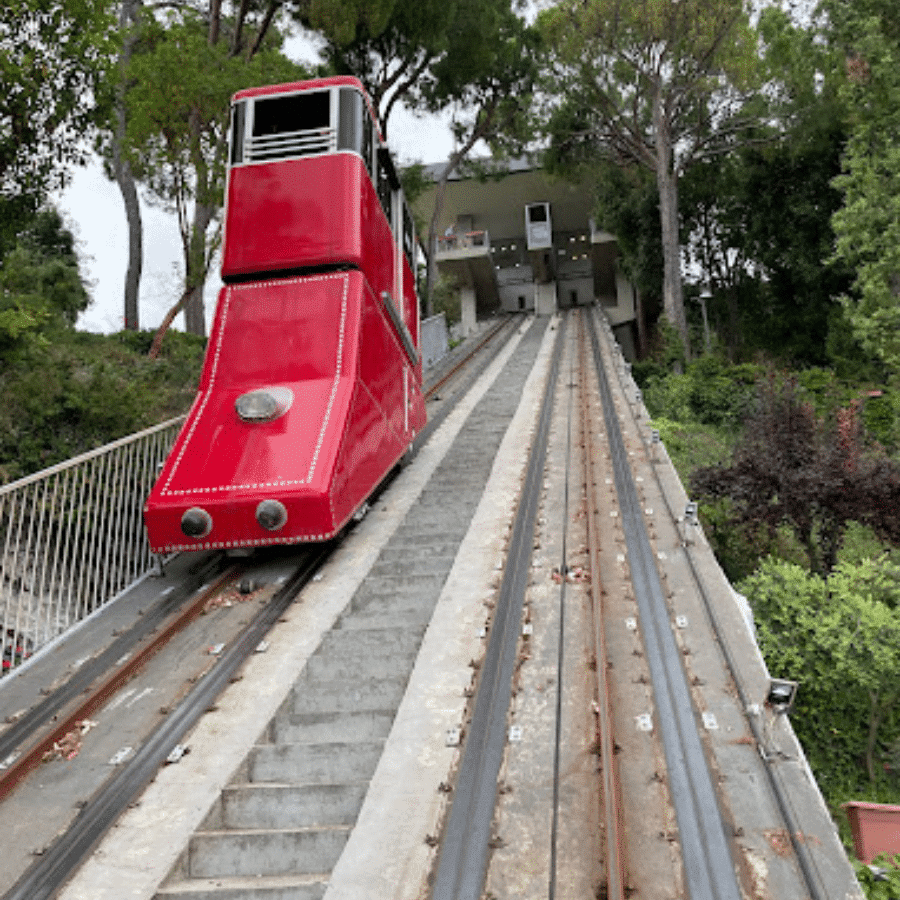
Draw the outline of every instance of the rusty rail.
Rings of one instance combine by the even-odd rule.
[[[598,494],[594,460],[600,449],[595,446],[593,431],[594,418],[590,407],[588,386],[591,372],[587,357],[583,316],[579,310],[579,366],[581,374],[581,419],[586,511],[589,563],[593,611],[598,707],[597,726],[602,774],[606,844],[607,900],[625,900],[622,806],[616,759],[608,678],[608,661],[603,608],[603,591],[600,581],[599,552],[600,548]]]

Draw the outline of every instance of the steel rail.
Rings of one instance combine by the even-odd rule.
[[[516,321],[516,317],[510,317],[497,323],[481,338],[477,344],[436,381],[427,387],[424,394],[426,402],[459,371],[471,362],[476,355],[505,327]]]
[[[631,577],[638,606],[645,653],[652,680],[658,722],[667,764],[669,793],[676,813],[686,885],[691,900],[740,900],[741,895],[731,851],[698,729],[698,722],[680,655],[675,641],[654,555],[647,535],[599,346],[594,319],[589,316],[589,332],[603,407],[603,412],[619,503]]]
[[[625,882],[621,788],[615,751],[608,671],[609,663],[605,628],[599,555],[600,543],[598,520],[599,501],[594,462],[596,450],[593,435],[594,419],[589,401],[588,378],[589,374],[586,352],[585,332],[583,315],[579,315],[579,350],[581,378],[581,422],[583,441],[582,459],[586,492],[586,512],[588,539],[588,552],[594,631],[598,712],[597,721],[600,754],[606,842],[606,866],[607,900],[625,900]]]
[[[230,682],[236,672],[291,604],[296,596],[313,577],[335,547],[334,542],[320,546],[306,556],[295,573],[260,611],[222,655],[217,663],[154,731],[138,751],[83,808],[70,827],[4,896],[1,900],[50,900],[80,865],[105,832],[153,777],[173,748],[196,723]]]
[[[795,816],[788,793],[782,782],[781,775],[766,752],[766,738],[757,715],[748,714],[746,718],[761,758],[776,805],[782,818],[806,886],[813,900],[826,900],[830,896],[807,843],[802,838],[803,832]],[[731,648],[727,633],[720,622],[714,602],[689,549],[689,544],[685,540],[682,547],[694,582],[700,595],[710,625],[714,633],[743,710],[749,711],[753,703],[741,676],[740,667]],[[652,466],[655,480],[671,521],[677,529],[680,519],[663,486],[656,466]]]
[[[488,645],[481,672],[472,720],[468,728],[448,822],[442,842],[432,894],[433,900],[479,900],[485,879],[491,839],[491,827],[497,796],[497,780],[506,744],[506,725],[524,597],[526,591],[534,530],[546,458],[550,420],[559,369],[564,328],[560,328],[556,337],[551,368],[545,389],[538,425],[530,452],[525,481],[515,517]]]
[[[12,727],[0,736],[0,760],[8,760],[14,753],[19,753],[0,777],[0,803],[4,800],[27,775],[40,764],[45,753],[80,721],[87,719],[143,667],[154,654],[201,613],[210,596],[237,574],[239,568],[232,566],[220,571],[221,567],[207,564],[197,573],[192,573],[166,601],[144,616],[93,660],[81,667],[71,678],[29,711]],[[52,728],[23,751],[19,749],[52,722]],[[215,580],[197,595],[193,596],[206,577],[204,573],[212,574]],[[59,719],[59,712],[81,694],[78,704]],[[165,627],[157,630],[164,620],[178,611]],[[178,610],[190,597],[191,601],[184,609]]]
[[[563,678],[565,666],[566,603],[569,516],[570,496],[570,481],[572,464],[573,396],[575,387],[573,354],[569,350],[569,378],[566,414],[566,442],[560,556],[559,625],[557,631],[557,670],[555,700],[555,720],[553,750],[551,819],[548,900],[555,900],[557,879],[559,818],[560,806],[560,784],[562,745],[563,696],[564,689]]]

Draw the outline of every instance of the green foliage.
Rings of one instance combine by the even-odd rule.
[[[850,275],[845,264],[832,260],[834,240],[830,217],[840,207],[841,197],[832,185],[847,132],[833,105],[819,100],[815,126],[802,122],[780,140],[747,147],[694,169],[681,181],[681,220],[693,266],[703,272],[702,284],[710,286],[713,296],[708,305],[711,325],[724,338],[732,358],[752,358],[759,350],[790,365],[821,365],[830,363],[829,335],[843,323],[833,315],[839,308],[838,296],[849,287]],[[858,361],[861,354],[857,346],[846,348]]]
[[[198,383],[204,340],[177,332],[170,335],[160,359],[153,361],[146,358],[146,348],[154,336],[149,332],[129,332],[107,336],[76,332],[68,328],[57,328],[46,343],[23,350],[6,370],[0,383],[0,483],[8,482],[186,411],[192,400]]]
[[[16,246],[0,261],[0,372],[9,364],[16,354],[46,343],[48,331],[65,325],[73,325],[78,314],[88,306],[89,298],[81,279],[72,234],[65,227],[57,211],[51,207],[34,214],[18,235]]]
[[[736,588],[747,597],[754,611],[759,642],[771,673],[801,681],[793,723],[826,796],[868,790],[881,783],[900,789],[896,773],[885,769],[886,752],[900,734],[900,568],[883,558],[840,563],[827,579],[807,572],[797,565],[770,558]]]
[[[461,303],[459,287],[455,281],[442,275],[438,280],[433,290],[432,297],[433,314],[445,313],[448,326],[457,323],[461,320]]]
[[[686,425],[663,416],[652,418],[652,427],[659,431],[661,440],[676,469],[684,480],[696,468],[717,463],[728,458],[733,446],[734,436],[730,431],[711,425],[692,423]]]
[[[890,857],[885,854],[881,854],[873,860],[873,865],[880,871],[876,874],[869,866],[855,859],[854,866],[858,880],[868,900],[896,900],[900,895],[900,854]]]
[[[396,0],[351,0],[310,0],[309,4],[304,4],[304,22],[310,27],[320,32],[337,47],[344,47],[356,41],[377,36],[383,33],[388,24],[390,15],[398,5]],[[416,10],[410,6],[410,12],[414,14]]]
[[[886,558],[892,566],[900,566],[900,549],[887,546],[878,537],[871,528],[856,522],[851,522],[846,529],[838,556],[839,562],[855,565],[869,558]]]
[[[832,570],[847,522],[856,521],[870,525],[881,538],[900,545],[895,511],[900,500],[900,468],[878,447],[866,448],[856,404],[838,410],[832,422],[819,421],[811,404],[802,398],[794,381],[772,378],[761,385],[759,403],[749,419],[729,466],[721,465],[695,471],[690,478],[691,490],[704,500],[730,497],[735,522],[753,526],[766,525],[771,531],[787,523],[808,552],[810,565],[822,574]]]
[[[730,365],[719,357],[708,355],[691,362],[684,374],[670,373],[662,375],[646,367],[635,374],[644,392],[644,401],[652,417],[663,416],[683,424],[694,423],[722,428],[733,434],[752,408],[756,397],[756,385],[762,374],[762,370],[750,364]]]
[[[847,76],[842,94],[852,117],[852,128],[843,159],[843,173],[833,181],[844,196],[844,206],[832,217],[837,240],[835,257],[856,273],[852,291],[842,298],[856,337],[867,351],[879,357],[893,373],[900,372],[900,190],[900,42],[895,4],[879,0],[851,3],[835,1],[825,4],[833,24],[834,42],[845,49]]]
[[[97,93],[111,58],[114,29],[113,6],[105,0],[68,0],[64,4],[47,0],[8,0],[0,5],[0,198],[13,198],[25,195],[39,196],[63,174],[66,165],[83,157],[86,148],[79,139],[94,121]]]
[[[862,420],[867,431],[878,441],[888,449],[895,452],[900,448],[900,394],[896,390],[867,398],[862,408]]]

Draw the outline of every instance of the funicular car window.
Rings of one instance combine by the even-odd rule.
[[[331,147],[331,91],[316,91],[256,99],[253,108],[252,138],[248,156],[254,160],[282,158],[328,151]]]
[[[246,108],[246,102],[242,101],[234,104],[232,108],[231,147],[231,153],[230,160],[232,164],[240,163],[243,159],[243,149]]]
[[[370,144],[369,137],[370,125],[362,96],[359,92],[351,88],[340,88],[339,100],[338,149],[352,151],[362,156],[368,168],[372,169],[369,150]]]
[[[378,168],[378,177],[377,192],[386,216],[393,231],[394,227],[392,212],[392,192],[387,172],[383,163],[379,159]]]
[[[404,202],[403,209],[403,240],[404,252],[411,266],[415,272],[414,251],[414,235],[413,222],[408,208]]]

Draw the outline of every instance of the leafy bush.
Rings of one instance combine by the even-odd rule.
[[[868,900],[896,900],[900,895],[900,854],[896,855],[891,858],[883,853],[872,862],[875,868],[879,870],[877,875],[869,866],[858,861],[854,861],[857,877],[863,889]]]
[[[690,477],[691,490],[700,498],[709,501],[730,497],[735,522],[744,525],[766,525],[772,530],[788,523],[807,551],[811,566],[823,574],[833,569],[847,523],[860,521],[871,527],[880,538],[900,547],[900,531],[895,512],[900,501],[900,467],[881,452],[866,451],[856,406],[839,410],[833,422],[821,423],[793,381],[773,378],[761,387],[759,404],[738,443],[729,466],[718,465],[693,471]]]
[[[107,336],[77,332],[66,327],[51,332],[46,343],[18,353],[15,362],[7,366],[0,387],[0,483],[11,481],[186,411],[193,399],[199,377],[204,341],[196,337],[173,332],[159,360],[148,360],[143,348],[152,337],[152,333]]]
[[[740,582],[736,588],[747,597],[754,611],[760,647],[773,675],[797,679],[801,684],[792,721],[825,796],[832,800],[885,790],[894,796],[900,789],[900,779],[892,766],[892,750],[900,736],[900,567],[883,558],[840,563],[826,579],[793,564],[769,557],[751,577]]]
[[[655,363],[639,365],[633,372],[644,393],[644,400],[652,417],[660,416],[684,423],[693,423],[736,429],[754,405],[756,391],[755,385],[763,373],[759,367],[751,365],[730,365],[717,356],[711,355],[699,358],[688,365],[684,374],[665,372]]]

